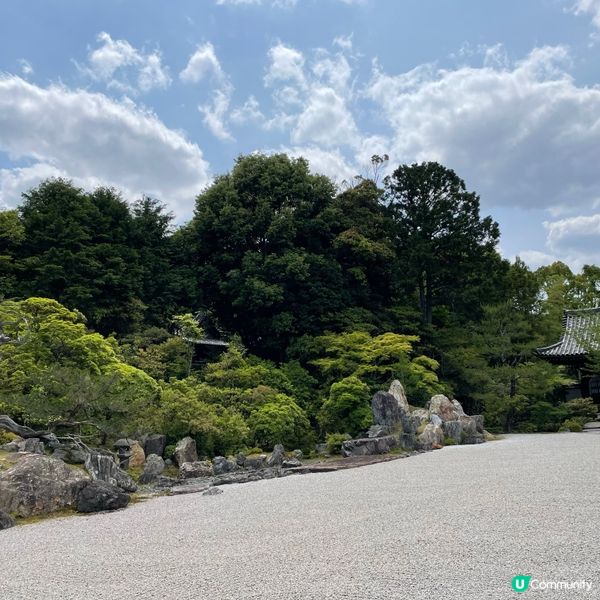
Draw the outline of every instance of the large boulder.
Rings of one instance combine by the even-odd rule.
[[[274,446],[273,452],[266,458],[266,463],[268,467],[274,467],[281,466],[285,458],[285,453],[283,445],[279,444]]]
[[[132,478],[115,463],[113,457],[108,455],[97,452],[91,452],[86,459],[85,466],[94,481],[100,480],[120,488],[126,492],[135,492],[137,487]]]
[[[54,450],[52,455],[54,458],[62,460],[67,463],[72,464],[84,464],[87,457],[88,452],[82,449],[76,447],[66,446],[60,446]]]
[[[343,457],[384,454],[387,453],[398,446],[398,437],[391,435],[378,438],[362,438],[349,440],[342,442],[342,453]]]
[[[7,529],[15,526],[17,524],[16,523],[15,519],[8,514],[0,510],[0,530]]]
[[[394,380],[391,384],[389,389],[389,393],[396,399],[400,410],[406,413],[410,412],[409,404],[407,398],[404,388],[402,384],[399,380]]]
[[[179,479],[184,479],[204,477],[209,477],[213,475],[213,464],[209,461],[196,461],[182,464],[179,469]]]
[[[143,466],[146,460],[146,456],[144,450],[142,446],[139,442],[135,440],[131,440],[130,449],[131,455],[129,459],[129,468],[138,468]]]
[[[143,472],[139,480],[140,484],[149,484],[156,480],[163,472],[165,468],[165,463],[162,457],[155,454],[150,454],[146,459]]]
[[[146,456],[154,454],[162,458],[166,445],[166,436],[161,434],[153,434],[146,437],[144,443],[144,451]]]
[[[190,437],[185,437],[177,443],[174,453],[174,459],[178,466],[179,466],[187,462],[196,462],[198,458],[195,440]]]
[[[466,444],[474,444],[483,443],[485,440],[483,425],[483,418],[481,415],[469,416],[466,415],[461,417],[460,421],[462,426],[461,443]]]
[[[439,394],[432,397],[429,403],[428,407],[430,414],[439,416],[443,422],[454,420],[459,420],[464,413],[459,404],[449,400],[445,395]]]
[[[392,430],[398,427],[402,422],[402,413],[397,398],[392,394],[387,392],[379,391],[374,394],[371,403],[374,424],[387,427]]]
[[[443,446],[444,438],[443,428],[430,422],[417,437],[417,448],[423,450],[429,450]]]
[[[130,500],[129,495],[117,487],[106,482],[97,480],[89,482],[80,492],[77,499],[76,510],[82,513],[86,513],[117,510],[126,507]]]
[[[50,513],[75,506],[80,490],[89,482],[89,478],[82,470],[72,468],[63,462],[54,458],[36,454],[29,454],[22,457],[14,467],[0,473],[0,510],[23,517]]]

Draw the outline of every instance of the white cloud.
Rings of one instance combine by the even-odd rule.
[[[403,74],[391,76],[377,68],[364,93],[380,107],[384,121],[394,134],[389,153],[393,163],[427,160],[438,160],[455,169],[471,188],[479,191],[487,204],[528,206],[542,208],[583,206],[600,196],[600,178],[597,173],[597,158],[600,154],[600,88],[577,86],[567,72],[570,56],[564,47],[544,47],[533,50],[525,59],[510,66],[461,67],[454,70],[437,70],[431,65],[425,65]]]
[[[129,93],[147,92],[155,88],[166,89],[172,82],[167,68],[162,63],[162,57],[159,51],[148,53],[138,50],[125,40],[114,40],[107,32],[101,32],[97,37],[99,47],[91,51],[88,56],[88,64],[84,67],[78,65],[80,71],[95,80],[103,82],[112,88]]]
[[[306,88],[304,69],[305,60],[302,52],[281,43],[279,43],[268,50],[268,55],[270,63],[264,81],[267,86],[277,85],[280,82],[288,82],[301,88]]]
[[[234,141],[233,137],[227,128],[226,123],[228,116],[230,102],[231,92],[230,88],[226,86],[224,89],[219,89],[214,92],[212,102],[209,104],[200,105],[198,109],[203,116],[203,121],[214,136],[223,141]]]
[[[556,256],[537,250],[524,250],[518,253],[518,257],[526,263],[530,268],[534,270],[542,266],[549,265],[559,260]]]
[[[22,72],[23,76],[27,77],[33,74],[34,70],[31,64],[27,59],[21,58],[18,62],[21,69],[21,74]]]
[[[0,150],[6,152],[12,161],[21,160],[34,163],[30,167],[1,170],[0,202],[14,204],[16,195],[48,175],[62,175],[84,183],[94,182],[117,187],[131,200],[145,194],[164,200],[179,217],[190,216],[194,198],[210,180],[209,167],[197,145],[189,141],[182,133],[169,129],[152,113],[141,109],[129,100],[115,101],[102,94],[56,86],[45,88],[33,85],[18,77],[0,77]]]
[[[264,115],[260,109],[260,104],[252,94],[242,106],[235,109],[231,112],[230,117],[231,121],[236,124],[255,123],[263,123],[265,119]]]
[[[595,26],[600,29],[600,0],[578,0],[571,6],[571,11],[578,15],[587,14],[592,17],[592,21]]]
[[[344,181],[352,181],[357,172],[354,166],[350,164],[340,150],[336,149],[325,150],[317,146],[311,145],[306,146],[299,146],[285,147],[277,150],[277,152],[284,152],[293,157],[305,157],[309,162],[311,172],[328,176],[339,185]]]
[[[308,103],[298,118],[295,126],[291,133],[291,139],[294,144],[301,144],[307,142],[315,143],[327,147],[346,145],[354,146],[358,140],[358,134],[355,122],[343,99],[333,88],[325,87],[314,87],[311,91],[308,99]]]
[[[212,76],[219,80],[225,77],[223,70],[217,56],[213,45],[209,41],[205,44],[198,46],[195,52],[190,57],[187,65],[179,74],[180,79],[186,83],[197,83],[206,78]]]

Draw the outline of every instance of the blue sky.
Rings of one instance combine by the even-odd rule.
[[[455,169],[482,198],[482,210],[500,221],[502,231],[501,250],[506,257],[521,256],[534,267],[560,258],[576,269],[600,259],[600,0],[176,0],[2,0],[0,7],[0,206],[16,206],[22,193],[47,176],[63,176],[88,189],[103,184],[115,186],[130,200],[147,193],[167,203],[182,223],[192,215],[195,196],[218,174],[229,170],[236,156],[257,150],[307,156],[314,172],[322,172],[341,182],[366,171],[372,153],[390,154],[389,168],[408,161],[437,160]]]

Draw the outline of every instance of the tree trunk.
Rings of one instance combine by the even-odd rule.
[[[7,415],[0,415],[0,428],[20,436],[25,439],[32,438],[39,438],[45,441],[56,441],[56,437],[55,434],[49,431],[36,431],[29,427],[17,424]]]

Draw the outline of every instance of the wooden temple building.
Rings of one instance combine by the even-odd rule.
[[[565,366],[569,372],[578,382],[565,388],[565,400],[590,397],[596,404],[600,404],[600,376],[593,376],[585,372],[586,361],[589,347],[596,344],[600,333],[600,307],[590,309],[565,310],[563,318],[563,332],[560,340],[554,344],[536,349],[537,356],[552,363]]]

